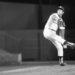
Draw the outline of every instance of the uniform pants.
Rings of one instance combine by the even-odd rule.
[[[58,54],[58,56],[63,56],[63,46],[62,46],[66,40],[61,37],[62,36],[57,35],[55,31],[48,29],[50,30],[45,30],[43,33],[45,38],[49,40],[53,43],[57,50]]]

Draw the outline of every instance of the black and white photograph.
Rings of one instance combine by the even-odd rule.
[[[75,75],[75,1],[73,0],[0,0],[0,75]]]

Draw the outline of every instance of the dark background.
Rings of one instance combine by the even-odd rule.
[[[44,38],[42,34],[43,29],[46,22],[51,13],[56,12],[57,9],[59,5],[62,5],[65,9],[65,15],[64,13],[63,18],[66,24],[66,30],[65,37],[68,41],[75,42],[75,18],[74,20],[75,16],[75,2],[71,0],[67,1],[69,0],[17,0],[19,1],[15,0],[11,1],[5,0],[0,0],[0,42],[1,40],[0,44],[0,48],[1,48],[7,51],[7,52],[14,53],[22,53],[22,57],[23,61],[33,61],[37,60],[35,61],[42,60],[40,61],[44,60],[47,61],[52,60],[50,61],[57,60],[57,53],[56,49],[52,43]],[[65,60],[75,60],[75,52],[74,48],[73,50],[69,48],[65,50],[64,53]]]
[[[38,14],[38,19],[40,23],[38,27],[39,27],[39,29],[43,28],[44,26],[43,22],[44,24],[46,20],[47,22],[47,20],[49,16],[53,11],[54,13],[59,5],[60,5],[64,6],[65,10],[65,13],[63,17],[66,23],[67,27],[66,28],[72,29],[73,28],[74,30],[75,26],[74,23],[75,9],[74,11],[75,7],[75,1],[68,0],[70,1],[66,0],[17,0],[19,1],[15,0],[0,0],[0,2],[9,3],[13,3],[20,4],[18,6],[19,7],[15,8],[17,6],[15,4],[14,7],[14,8],[13,10],[11,8],[13,7],[13,6],[11,7],[9,8],[13,11],[17,9],[17,10],[16,14],[19,13],[19,16],[22,12],[20,11],[19,11],[22,7],[23,15],[26,11],[25,10],[23,11],[24,7],[24,5],[30,4],[31,6],[31,4],[36,5],[35,9],[38,10],[35,12],[38,12],[39,16]],[[8,8],[10,5],[9,4],[7,8],[3,8],[7,10],[5,11],[5,10],[1,13],[5,12],[4,14],[9,12],[6,12],[8,9]],[[45,21],[42,21],[45,15],[46,15],[47,18],[45,19],[43,20]],[[52,10],[51,6],[55,6],[54,7]],[[32,28],[38,28],[33,26],[32,26]],[[21,3],[22,6],[21,8],[20,6],[19,6]],[[22,15],[21,15],[22,17],[24,16]],[[50,7],[50,11],[49,9]],[[31,9],[30,11],[32,11]]]

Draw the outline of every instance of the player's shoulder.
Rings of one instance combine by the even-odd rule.
[[[50,15],[53,17],[58,17],[57,13],[54,13]]]
[[[51,19],[58,19],[59,18],[57,13],[53,13],[48,17]]]

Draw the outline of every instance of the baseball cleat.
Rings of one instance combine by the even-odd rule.
[[[63,48],[65,48],[69,47],[73,49],[75,48],[75,43],[67,42],[68,43],[64,45]]]
[[[60,66],[65,66],[67,64],[65,63],[60,63]]]
[[[72,43],[68,42],[67,46],[68,46],[73,49],[75,48],[75,43]]]

